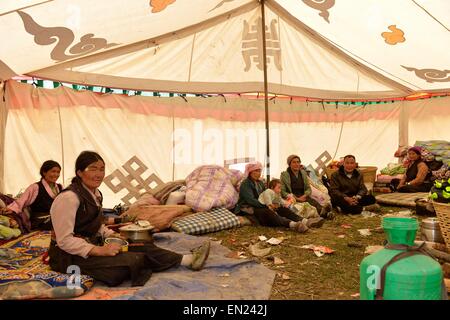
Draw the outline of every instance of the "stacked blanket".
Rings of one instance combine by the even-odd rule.
[[[387,176],[392,176],[401,175],[405,173],[406,172],[406,168],[401,164],[389,163],[387,166],[380,171],[381,174]]]
[[[207,211],[213,208],[220,207],[230,209],[236,205],[239,196],[237,190],[238,183],[242,180],[243,175],[240,171],[229,169],[215,165],[206,165],[195,169],[186,179],[186,185],[187,187],[185,203],[196,211]]]
[[[450,162],[450,142],[442,140],[432,140],[428,141],[416,141],[415,146],[418,146],[428,151],[433,155],[434,155],[434,160],[441,161],[445,164],[449,164]]]

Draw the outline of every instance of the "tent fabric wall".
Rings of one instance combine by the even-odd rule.
[[[271,131],[279,127],[281,140],[280,151],[283,155],[280,161],[281,168],[286,168],[285,160],[289,154],[296,153],[300,155],[304,165],[311,164],[316,167],[316,160],[325,150],[336,160],[348,154],[354,154],[359,165],[374,165],[382,168],[389,162],[393,161],[393,151],[398,147],[398,124],[399,104],[371,107],[341,107],[337,109],[330,107],[323,110],[321,105],[304,106],[302,113],[323,114],[319,116],[313,116],[310,122],[286,123],[271,123]]]
[[[68,185],[74,174],[74,161],[82,150],[95,150],[105,158],[108,175],[116,170],[126,174],[122,166],[135,155],[149,169],[141,174],[146,179],[152,172],[165,182],[184,178],[198,166],[204,164],[214,164],[223,165],[225,160],[250,157],[265,163],[265,152],[264,101],[258,99],[211,97],[188,97],[186,101],[179,97],[165,98],[93,93],[89,91],[76,91],[62,86],[55,89],[36,88],[30,85],[8,80],[5,94],[8,113],[5,130],[3,191],[14,194],[39,179],[39,167],[44,160],[53,159],[61,163],[63,167],[62,183]],[[409,141],[431,139],[450,140],[449,132],[445,128],[445,123],[449,124],[449,98],[399,102],[361,107],[310,103],[274,98],[269,104],[271,155],[271,177],[277,177],[286,167],[285,160],[289,154],[296,153],[300,155],[304,164],[311,164],[316,168],[315,160],[326,150],[337,159],[349,153],[354,154],[361,165],[375,165],[381,169],[389,162],[395,162],[393,155],[399,144],[399,126],[402,110],[406,108],[410,117]],[[105,196],[105,205],[115,205],[128,192],[124,189],[116,193],[103,184],[101,189]]]
[[[408,124],[409,128],[408,133],[408,144],[413,145],[416,141],[433,140],[443,140],[450,141],[450,97],[446,97],[444,98],[436,99],[418,100],[405,103],[408,108]]]

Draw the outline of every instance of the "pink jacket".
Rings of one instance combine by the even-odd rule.
[[[56,198],[53,203],[50,211],[54,232],[55,232],[57,245],[63,250],[72,255],[78,255],[84,258],[87,258],[94,245],[81,238],[74,236],[74,230],[76,213],[80,204],[78,197],[73,191],[65,191]],[[104,225],[102,224],[98,232],[105,238],[114,233],[114,231],[109,229]],[[95,194],[88,190],[98,205],[100,205],[97,199],[100,195],[99,190],[95,190]]]

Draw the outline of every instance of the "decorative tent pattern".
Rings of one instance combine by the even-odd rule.
[[[450,57],[447,53],[450,41],[449,22],[450,3],[446,1],[398,0],[337,1],[333,0],[199,0],[195,1],[177,0],[95,1],[81,0],[74,3],[67,0],[52,1],[4,0],[0,12],[0,29],[3,35],[14,34],[14,37],[5,37],[0,48],[0,78],[6,80],[15,75],[25,74],[38,77],[81,84],[138,90],[209,93],[263,92],[263,46],[266,50],[267,63],[268,91],[278,94],[324,98],[342,99],[398,97],[418,92],[448,92],[450,79]],[[262,40],[261,4],[265,6],[265,47]]]

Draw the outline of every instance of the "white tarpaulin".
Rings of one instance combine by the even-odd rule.
[[[268,0],[264,1],[250,0],[124,0],[32,1],[2,0],[0,6],[0,32],[3,36],[0,48],[0,80],[23,74],[60,81],[119,88],[169,92],[226,93],[263,91],[263,55],[261,3],[265,3],[265,24],[269,91],[278,94],[337,99],[348,98],[379,98],[408,95],[415,92],[448,92],[450,87],[449,24],[450,1],[444,0]]]
[[[78,92],[65,87],[54,89],[36,88],[30,85],[8,80],[5,95],[8,114],[5,133],[4,172],[3,176],[4,192],[15,194],[39,179],[39,168],[43,161],[53,158],[64,166],[60,182],[67,186],[74,175],[74,161],[82,150],[95,150],[103,156],[106,162],[106,176],[115,176],[111,182],[113,189],[105,183],[100,187],[105,197],[105,207],[120,203],[139,183],[152,187],[157,179],[152,174],[165,182],[184,178],[200,165],[209,164],[223,165],[235,159],[253,158],[264,163],[266,152],[263,99],[209,97],[188,97],[186,102],[181,97],[165,98],[102,94],[85,91]],[[450,140],[450,97],[399,102],[361,107],[340,106],[276,99],[269,102],[271,161],[271,177],[277,177],[285,169],[287,156],[294,153],[300,155],[303,164],[318,167],[316,160],[325,150],[337,159],[349,153],[355,155],[360,165],[377,166],[380,170],[389,162],[397,162],[393,156],[402,135],[406,143],[412,144],[417,140]],[[409,127],[400,125],[405,120],[401,117],[409,117]]]

